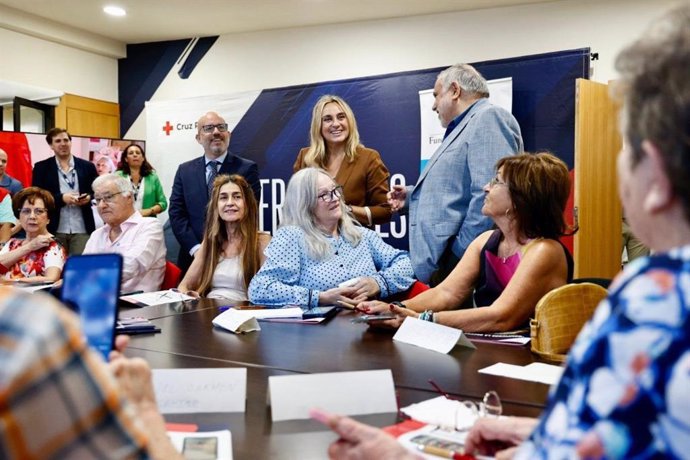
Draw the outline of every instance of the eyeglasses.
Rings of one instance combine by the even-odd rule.
[[[209,134],[214,132],[215,129],[219,129],[217,130],[222,133],[228,131],[228,124],[226,123],[222,123],[218,124],[210,124],[201,126],[201,130],[205,133]]]
[[[20,215],[23,216],[27,217],[32,215],[32,214],[38,217],[45,215],[47,213],[47,209],[45,208],[37,208],[33,209],[29,208],[23,208],[21,209],[20,210]]]
[[[490,188],[495,186],[498,185],[506,185],[506,182],[502,181],[497,177],[499,176],[496,176],[490,180],[488,184]]]
[[[493,390],[486,392],[481,402],[477,402],[469,400],[460,401],[452,397],[441,389],[433,380],[429,379],[429,382],[434,388],[438,392],[447,399],[457,402],[452,421],[446,422],[439,424],[437,429],[447,431],[456,431],[460,432],[469,430],[474,424],[479,417],[499,417],[502,413],[502,404],[499,396],[497,392]]]
[[[107,204],[112,204],[114,201],[114,197],[124,192],[118,192],[116,193],[104,195],[100,197],[94,197],[94,198],[91,202],[92,205],[97,206],[99,205],[101,201],[102,201]]]
[[[335,200],[339,200],[342,195],[342,186],[338,185],[331,190],[327,192],[322,193],[318,195],[318,199],[324,202],[331,202]]]

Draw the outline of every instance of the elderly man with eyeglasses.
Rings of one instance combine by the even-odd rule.
[[[108,174],[99,177],[93,182],[94,198],[92,203],[96,208],[105,225],[93,232],[86,245],[84,253],[117,253],[123,256],[122,291],[127,292],[139,291],[150,292],[159,290],[164,279],[166,250],[162,225],[156,218],[144,217],[134,208],[133,190],[129,180],[114,174]]]
[[[204,155],[180,164],[176,173],[170,198],[169,217],[173,232],[180,245],[178,264],[184,271],[190,266],[194,255],[200,247],[203,234],[206,208],[215,177],[220,174],[238,174],[243,176],[251,186],[258,202],[261,196],[258,167],[255,163],[232,153],[228,150],[231,134],[225,119],[215,112],[208,112],[200,118],[197,124],[196,140],[203,147]]]

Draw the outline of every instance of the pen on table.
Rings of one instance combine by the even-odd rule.
[[[451,450],[433,446],[427,446],[421,445],[417,448],[422,452],[440,457],[445,458],[456,460],[474,460],[475,458],[473,455],[465,454],[463,450],[459,452]]]
[[[138,291],[134,291],[123,293],[119,296],[123,296],[134,295],[141,294],[145,291],[141,290],[136,290]]]
[[[428,383],[430,383],[438,393],[445,397],[445,398],[450,400],[454,399],[446,392],[442,389],[436,383],[433,379],[428,379]]]

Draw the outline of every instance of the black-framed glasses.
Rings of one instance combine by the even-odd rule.
[[[23,208],[19,211],[21,216],[23,216],[27,217],[32,215],[32,214],[38,217],[43,216],[48,213],[46,208],[33,208],[35,209],[27,208]]]
[[[496,176],[491,179],[488,184],[490,186],[488,187],[493,187],[497,185],[507,185],[506,182],[500,180],[497,174]]]
[[[228,131],[228,124],[226,123],[222,123],[218,124],[212,124],[202,125],[201,128],[202,132],[209,134],[214,132],[215,129],[219,129],[217,130],[222,133]]]
[[[99,205],[101,201],[102,201],[107,204],[112,204],[114,201],[115,196],[119,195],[124,192],[116,192],[118,193],[108,194],[104,195],[100,197],[94,197],[94,198],[91,202],[92,205],[97,206]]]
[[[342,197],[342,186],[338,185],[331,190],[318,195],[318,199],[324,202],[330,202],[338,200]]]

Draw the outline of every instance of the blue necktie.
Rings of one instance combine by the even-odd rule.
[[[211,198],[213,189],[214,181],[218,173],[217,167],[219,163],[218,161],[211,161],[207,163],[207,168],[211,169],[208,178],[207,186],[208,188],[208,197]]]

